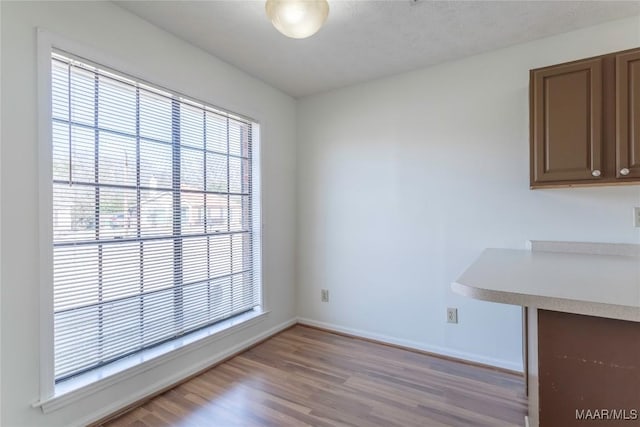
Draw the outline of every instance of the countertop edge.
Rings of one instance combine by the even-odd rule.
[[[629,321],[640,322],[640,309],[636,308],[603,303],[599,303],[527,294],[523,294],[505,291],[491,290],[464,284],[456,281],[451,284],[451,290],[461,295],[485,301],[549,310],[614,319]]]

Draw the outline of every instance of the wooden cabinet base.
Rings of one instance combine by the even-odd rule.
[[[539,427],[600,426],[640,426],[640,323],[542,310],[538,310]]]

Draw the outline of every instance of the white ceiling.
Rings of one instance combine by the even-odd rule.
[[[438,63],[640,13],[640,1],[442,1],[422,0],[416,3],[410,0],[360,1],[329,0],[330,12],[326,25],[313,37],[301,40],[289,39],[277,32],[266,18],[263,1],[116,1],[120,6],[281,90],[295,97],[299,97],[428,66]]]

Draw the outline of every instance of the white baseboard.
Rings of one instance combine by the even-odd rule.
[[[297,322],[296,318],[292,318],[261,333],[247,340],[225,350],[212,355],[199,363],[188,367],[151,385],[121,399],[103,408],[98,412],[90,415],[79,421],[77,425],[85,426],[96,422],[138,401],[154,394],[194,374],[220,362],[225,359],[248,348],[257,343],[271,336],[296,324]]]
[[[504,369],[516,372],[523,372],[522,364],[506,360],[493,358],[443,347],[429,345],[414,341],[396,338],[390,336],[357,329],[350,328],[335,324],[318,321],[306,318],[298,317],[298,323],[304,325],[313,326],[332,331],[339,332],[363,338],[379,341],[385,343],[409,348],[463,360]]]

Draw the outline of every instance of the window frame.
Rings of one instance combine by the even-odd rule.
[[[39,280],[40,316],[39,321],[40,337],[40,399],[32,406],[41,407],[44,412],[57,409],[84,397],[89,389],[96,391],[130,377],[134,372],[148,369],[228,335],[238,329],[250,326],[265,319],[269,312],[265,306],[263,267],[262,259],[264,234],[263,196],[263,144],[264,124],[257,111],[247,111],[249,115],[235,113],[235,108],[219,107],[217,103],[199,100],[178,88],[170,92],[246,119],[258,125],[255,130],[254,161],[258,170],[253,175],[255,193],[252,209],[257,207],[258,235],[255,243],[258,256],[254,263],[259,284],[259,306],[239,321],[234,322],[232,318],[205,328],[201,338],[194,341],[188,338],[193,332],[183,336],[181,342],[172,349],[144,360],[133,366],[89,382],[82,383],[76,388],[56,384],[54,376],[53,234],[52,137],[52,111],[51,56],[57,50],[65,51],[130,76],[134,76],[142,82],[153,82],[152,86],[163,88],[180,86],[171,82],[163,82],[126,62],[38,27],[37,32],[37,91],[38,113],[37,121],[38,141],[38,206]]]

